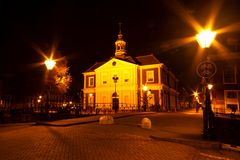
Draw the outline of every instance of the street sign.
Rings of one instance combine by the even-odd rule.
[[[196,69],[197,74],[201,77],[206,78],[211,78],[216,73],[217,69],[216,65],[212,62],[208,60],[204,61],[199,64],[198,65]]]

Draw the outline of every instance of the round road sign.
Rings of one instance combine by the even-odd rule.
[[[202,77],[206,78],[210,78],[216,73],[217,69],[216,65],[212,62],[208,60],[201,62],[197,67],[196,71],[199,76]]]

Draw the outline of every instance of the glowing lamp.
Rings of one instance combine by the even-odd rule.
[[[214,32],[209,30],[205,30],[196,35],[196,38],[199,44],[202,48],[209,48],[214,39],[216,35],[216,32]]]
[[[212,84],[208,84],[208,86],[207,86],[210,91],[213,87],[213,85]]]
[[[48,60],[44,60],[46,61],[44,62],[48,70],[52,70],[54,67],[56,63],[55,61],[51,59],[46,59]]]
[[[198,92],[194,92],[194,96],[197,97],[198,97]]]
[[[143,87],[143,91],[147,91],[148,89],[148,88],[145,84]]]

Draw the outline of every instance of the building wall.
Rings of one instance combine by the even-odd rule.
[[[217,66],[217,73],[214,77],[214,87],[212,91],[212,107],[214,112],[219,112],[230,113],[231,111],[230,106],[235,105],[237,108],[237,113],[240,113],[240,80],[239,76],[240,78],[239,70],[240,72],[240,67],[238,63],[238,60],[234,59],[233,59],[225,61],[225,60],[218,61],[216,62]]]
[[[138,85],[137,81],[138,77],[137,72],[138,74],[138,68],[136,64],[134,64],[120,60],[114,58],[102,66],[95,70],[96,74],[96,102],[100,105],[97,107],[102,107],[103,105],[108,106],[111,108],[112,100],[112,96],[116,88],[116,91],[119,96],[120,109],[125,107],[137,107],[138,102],[137,95]],[[114,75],[118,77],[118,79],[115,83],[113,79]]]

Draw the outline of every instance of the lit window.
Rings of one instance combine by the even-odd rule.
[[[89,77],[89,87],[93,87],[94,85],[94,77]]]
[[[153,71],[148,71],[146,72],[146,76],[147,82],[154,82],[154,71],[152,70]]]

